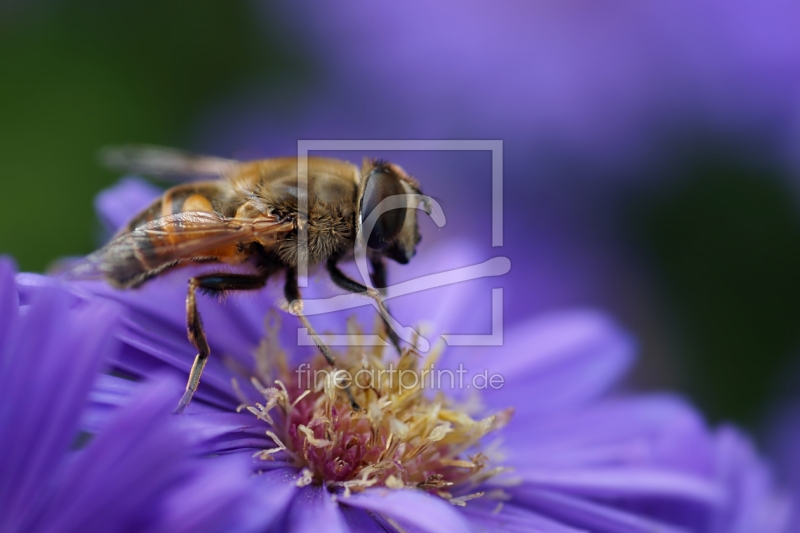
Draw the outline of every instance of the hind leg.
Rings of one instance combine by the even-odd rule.
[[[196,294],[198,289],[204,292],[212,294],[220,294],[233,291],[244,291],[262,289],[266,283],[268,276],[263,274],[255,275],[220,273],[213,273],[190,278],[186,304],[188,338],[198,351],[191,369],[185,392],[174,413],[182,413],[189,404],[198,387],[201,376],[210,354],[210,349],[196,303]]]

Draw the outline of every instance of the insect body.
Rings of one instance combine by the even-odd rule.
[[[118,288],[135,288],[168,270],[195,263],[206,262],[248,266],[250,273],[214,272],[190,278],[187,299],[187,326],[189,339],[198,350],[185,391],[176,411],[181,413],[192,399],[210,351],[196,305],[197,289],[210,294],[261,289],[272,275],[285,272],[284,292],[291,312],[299,317],[330,364],[335,364],[332,355],[302,313],[302,302],[297,281],[297,269],[303,260],[309,265],[324,263],[333,282],[347,291],[364,294],[376,300],[385,320],[390,320],[378,291],[346,276],[338,267],[338,262],[353,255],[355,247],[365,244],[372,287],[386,288],[385,257],[406,264],[411,258],[420,239],[416,211],[421,198],[418,184],[398,166],[386,162],[365,160],[361,169],[342,160],[308,157],[306,182],[299,180],[298,158],[279,158],[247,162],[192,156],[171,150],[150,148],[121,148],[106,153],[108,164],[152,175],[214,175],[218,179],[189,182],[173,187],[135,217],[113,239],[70,270],[72,277],[103,277]],[[390,197],[409,198],[400,202],[402,208],[372,213],[381,202]],[[399,350],[399,338],[392,328],[386,328],[390,340]],[[363,236],[362,224],[366,219],[374,229]]]

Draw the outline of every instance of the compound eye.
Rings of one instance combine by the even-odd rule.
[[[394,175],[380,171],[374,171],[369,177],[362,197],[360,214],[363,227],[376,207],[386,198],[397,195],[401,195],[405,192],[399,179]],[[404,224],[407,208],[391,209],[380,214],[371,232],[367,237],[367,246],[374,250],[383,250],[400,232]]]

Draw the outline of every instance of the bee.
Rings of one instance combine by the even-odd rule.
[[[189,278],[186,309],[188,339],[197,350],[185,390],[175,412],[184,412],[196,391],[211,350],[197,308],[197,291],[218,296],[237,291],[254,291],[263,288],[269,279],[282,272],[285,279],[283,287],[289,311],[299,318],[330,365],[335,365],[334,357],[303,313],[302,299],[298,285],[298,268],[303,261],[310,266],[323,264],[333,283],[344,290],[373,298],[385,322],[387,337],[399,352],[399,336],[389,324],[390,318],[382,299],[387,280],[385,258],[405,265],[414,256],[420,237],[416,210],[421,208],[430,214],[430,205],[421,194],[419,183],[397,165],[381,160],[365,159],[360,169],[346,160],[312,157],[304,158],[307,179],[301,187],[299,157],[274,158],[247,162],[191,155],[171,149],[143,147],[124,147],[105,150],[103,157],[107,166],[152,176],[202,176],[214,178],[182,183],[169,189],[122,228],[110,242],[71,267],[68,276],[81,278],[101,277],[119,289],[133,289],[168,271],[199,263],[247,266],[247,273],[211,272]],[[339,261],[352,258],[357,248],[366,249],[372,288],[349,277],[340,270]],[[399,209],[375,210],[385,199],[400,198]],[[349,388],[345,390],[354,408],[358,407]],[[365,234],[366,220],[373,229]]]

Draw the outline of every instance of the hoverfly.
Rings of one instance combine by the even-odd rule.
[[[196,263],[234,264],[249,267],[249,273],[213,272],[192,277],[189,281],[186,308],[188,338],[198,352],[192,366],[184,394],[175,411],[179,413],[190,403],[211,352],[196,304],[197,290],[211,295],[262,289],[270,277],[285,272],[284,292],[290,313],[297,315],[330,365],[336,361],[304,315],[298,283],[298,266],[301,260],[310,266],[323,263],[333,282],[342,289],[374,298],[386,324],[387,337],[399,351],[399,337],[388,324],[388,313],[382,302],[381,290],[387,286],[385,257],[405,265],[414,255],[420,239],[416,210],[421,206],[430,214],[430,206],[421,195],[419,184],[398,165],[379,160],[365,159],[361,168],[343,160],[307,157],[307,187],[299,187],[299,160],[296,156],[244,162],[191,155],[170,149],[143,147],[121,147],[103,152],[107,166],[152,176],[212,176],[217,179],[185,182],[169,189],[122,228],[110,242],[71,267],[67,275],[74,277],[102,277],[119,289],[135,288],[170,270]],[[352,257],[357,246],[366,246],[372,289],[342,273],[337,263]],[[390,197],[409,198],[401,207],[385,211],[370,219],[373,230],[363,236],[363,224],[380,203]],[[301,228],[305,230],[306,239],[297,238]],[[347,389],[348,397],[357,409],[351,391]]]

